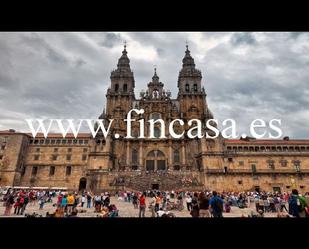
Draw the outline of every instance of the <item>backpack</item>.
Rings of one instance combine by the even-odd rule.
[[[292,195],[291,197],[290,195],[289,202],[289,214],[295,216],[296,216],[302,211],[301,208],[300,201],[298,197]]]
[[[219,202],[221,201],[217,198],[215,198],[214,201],[214,203],[213,207],[216,212],[222,212],[223,211],[223,207],[222,202]]]

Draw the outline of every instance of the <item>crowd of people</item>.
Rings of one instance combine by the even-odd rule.
[[[33,206],[38,204],[40,209],[42,210],[46,202],[52,202],[52,197],[53,199],[56,195],[56,191],[44,191],[24,190],[8,190],[6,194],[4,196],[2,201],[3,201],[5,208],[4,215],[7,216],[11,215],[12,209],[14,209],[14,214],[17,215],[23,215],[25,212],[28,205],[32,205]]]
[[[36,213],[35,212],[31,214],[25,212],[28,205],[34,206],[38,206],[40,211],[44,209],[44,204],[48,202],[52,203],[53,207],[55,207],[55,212],[51,213],[47,212],[45,216],[48,217],[77,217],[78,212],[87,212],[87,209],[94,208],[96,213],[98,213],[98,217],[118,217],[118,211],[115,205],[110,203],[110,195],[106,192],[100,195],[93,195],[89,192],[82,192],[80,195],[76,192],[52,191],[22,190],[17,190],[9,189],[2,200],[5,207],[4,216],[17,215],[24,215],[27,217],[39,217],[43,216]],[[14,209],[14,212],[11,210]]]
[[[133,204],[133,208],[137,211],[139,217],[146,217],[146,210],[150,210],[150,217],[175,217],[175,211],[183,211],[184,209],[193,217],[209,217],[220,218],[224,216],[224,213],[230,213],[233,206],[241,209],[250,208],[251,210],[249,217],[263,217],[267,213],[272,213],[277,214],[277,217],[309,217],[309,209],[308,205],[309,195],[300,195],[297,190],[293,189],[291,193],[251,192],[224,192],[218,193],[215,191],[192,192],[188,191],[166,191],[150,190],[142,192],[128,191],[118,191],[114,194],[117,200]],[[85,191],[80,193],[74,192],[36,190],[15,190],[11,189],[5,194],[2,201],[5,207],[4,216],[17,215],[31,216],[26,211],[28,206],[38,205],[39,210],[43,210],[45,203],[50,202],[55,208],[55,212],[51,213],[47,212],[45,217],[76,217],[78,212],[83,213],[92,209],[97,215],[97,217],[119,217],[119,211],[115,205],[111,203],[111,194],[107,192],[99,194],[93,194]]]
[[[175,210],[182,211],[185,207],[192,217],[211,217],[218,218],[223,217],[223,213],[230,213],[232,207],[236,207],[240,209],[251,208],[255,206],[255,213],[253,209],[248,217],[263,217],[267,213],[276,213],[278,217],[309,217],[309,208],[308,204],[309,196],[308,194],[304,195],[299,194],[297,190],[293,189],[291,193],[251,192],[223,192],[219,194],[215,191],[190,192],[188,191],[148,191],[142,192],[122,191],[116,192],[116,198],[125,202],[132,202],[135,209],[139,209],[139,217],[145,217],[146,203],[146,196],[149,200],[148,207],[151,212],[151,217],[161,217],[172,212],[170,210]]]

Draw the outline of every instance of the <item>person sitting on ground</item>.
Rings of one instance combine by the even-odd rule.
[[[164,208],[160,208],[157,212],[157,217],[162,217],[163,214],[167,214],[169,212],[166,212],[162,209]]]
[[[257,217],[262,218],[264,217],[264,211],[261,209],[259,209],[257,216]]]

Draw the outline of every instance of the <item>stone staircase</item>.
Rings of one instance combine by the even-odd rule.
[[[159,190],[174,190],[194,188],[198,189],[204,186],[198,182],[196,178],[192,177],[185,177],[182,175],[176,175],[169,173],[162,173],[153,172],[149,173],[145,173],[138,175],[133,175],[122,176],[122,181],[113,186],[121,186],[125,189],[132,189],[138,191],[143,191],[153,189],[154,184],[158,184]]]

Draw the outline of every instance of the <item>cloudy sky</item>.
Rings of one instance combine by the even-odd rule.
[[[211,32],[201,33],[158,33],[154,32],[120,33],[32,33],[0,33],[0,130],[12,128],[21,131],[29,131],[24,118],[98,118],[105,104],[105,94],[110,82],[110,72],[115,69],[122,50],[124,39],[128,44],[127,49],[136,83],[135,93],[137,98],[141,89],[145,89],[153,74],[153,66],[157,64],[157,71],[161,81],[165,84],[165,88],[172,91],[172,97],[177,97],[177,83],[178,73],[181,67],[187,40],[197,67],[203,74],[203,84],[207,93],[207,101],[215,117],[220,122],[228,118],[234,118],[237,122],[239,133],[248,133],[250,121],[260,117],[266,121],[276,118],[282,120],[283,136],[289,136],[293,138],[309,138],[309,33],[215,33]]]

